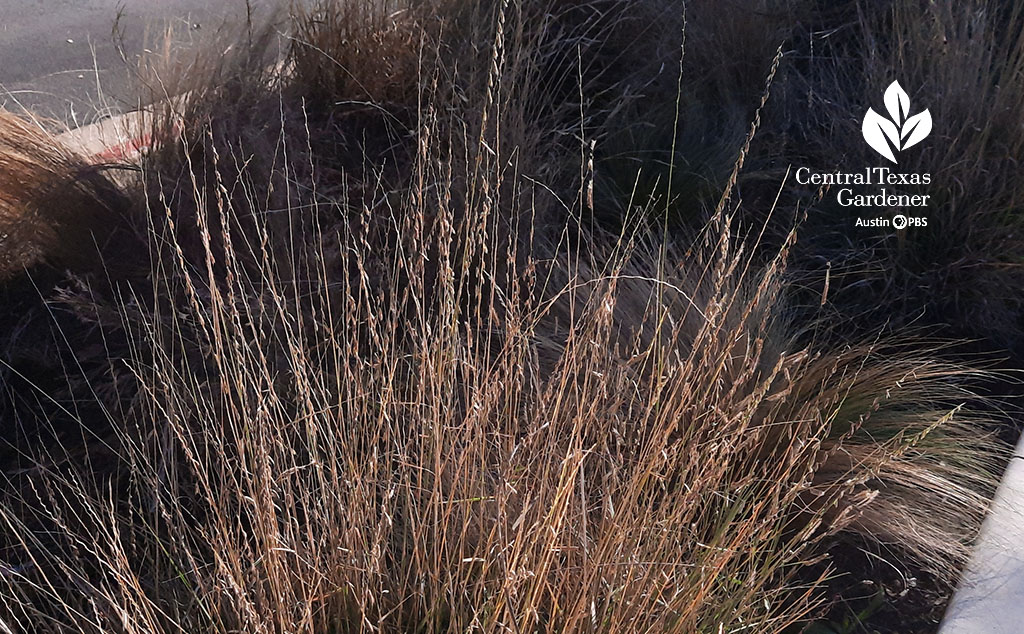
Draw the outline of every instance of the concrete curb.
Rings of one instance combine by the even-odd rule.
[[[135,158],[152,142],[151,133],[146,130],[145,119],[153,119],[142,112],[133,112],[107,119],[57,135],[57,140],[88,159],[96,161],[123,161]]]
[[[129,161],[135,159],[151,144],[154,116],[151,112],[143,110],[130,112],[105,119],[95,123],[60,134],[57,138],[65,146],[91,160],[98,162]]]
[[[1024,631],[1024,437],[1022,437],[1005,472],[988,517],[985,521],[963,579],[950,604],[938,634],[1018,634]]]

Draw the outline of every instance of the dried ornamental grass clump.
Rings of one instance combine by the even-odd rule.
[[[31,123],[7,113],[0,113],[0,219],[0,279],[10,277],[18,272],[43,262],[78,268],[96,263],[98,251],[106,247],[112,224],[119,221],[126,203],[119,191],[105,178],[100,169],[58,144],[54,137]]]
[[[181,109],[200,114],[143,159],[144,182],[126,196],[148,244],[149,278],[112,297],[93,293],[87,275],[49,298],[54,306],[74,309],[99,334],[109,366],[64,400],[64,414],[85,427],[86,402],[114,394],[116,403],[89,414],[106,422],[114,466],[53,457],[39,449],[0,500],[0,625],[56,632],[323,632],[566,631],[782,632],[811,618],[824,606],[829,553],[836,542],[877,545],[946,579],[954,575],[985,509],[999,449],[963,404],[976,401],[968,387],[980,374],[897,343],[828,348],[787,318],[784,276],[796,232],[770,258],[760,260],[723,202],[711,216],[701,242],[686,248],[644,224],[661,203],[639,199],[615,235],[585,225],[587,160],[546,135],[564,114],[555,104],[531,119],[544,95],[516,95],[517,79],[578,57],[588,30],[565,30],[565,19],[606,3],[539,3],[449,14],[463,29],[432,31],[414,11],[361,13],[330,2],[337,20],[303,14],[296,56],[256,79],[193,90]],[[392,39],[423,44],[381,70],[407,78],[417,94],[373,93],[369,64]],[[302,98],[312,79],[351,66],[360,81],[323,82],[320,104]],[[219,72],[252,62],[243,47]],[[26,386],[24,402],[47,397]]]

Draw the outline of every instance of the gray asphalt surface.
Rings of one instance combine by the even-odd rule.
[[[27,111],[75,127],[91,123],[103,116],[132,109],[138,105],[131,97],[132,77],[140,56],[148,45],[158,45],[169,25],[174,27],[177,39],[187,42],[192,35],[199,42],[201,33],[215,31],[226,21],[245,16],[245,0],[0,0],[0,107],[16,112]],[[256,5],[269,5],[271,0],[257,0]]]

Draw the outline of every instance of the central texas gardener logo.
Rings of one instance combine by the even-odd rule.
[[[890,118],[884,117],[869,107],[862,124],[862,132],[865,139],[872,148],[891,162],[897,163],[897,153],[918,143],[928,136],[932,128],[932,118],[927,109],[910,117],[910,100],[907,94],[895,80],[884,92],[884,102]]]

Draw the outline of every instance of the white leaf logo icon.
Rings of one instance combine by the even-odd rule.
[[[932,120],[928,109],[910,117],[910,97],[895,80],[884,92],[884,101],[889,118],[883,116],[869,107],[862,124],[862,132],[866,142],[878,153],[893,163],[897,163],[896,153],[915,145],[927,137],[932,128]]]
[[[927,109],[905,121],[901,135],[903,139],[902,149],[906,149],[918,143],[926,137],[930,132],[932,128],[932,120],[929,112]]]
[[[895,124],[891,121],[883,117],[873,110],[869,108],[862,125],[862,132],[866,141],[873,149],[893,163],[898,162],[890,146],[890,142],[899,149],[899,134]]]
[[[895,80],[886,90],[884,94],[884,103],[891,119],[899,126],[907,117],[909,113],[909,96]]]

